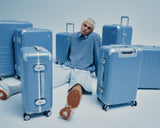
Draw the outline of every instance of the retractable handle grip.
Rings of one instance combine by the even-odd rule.
[[[127,27],[129,24],[129,17],[127,16],[121,16],[121,20],[120,25],[122,25],[123,21],[123,19],[127,19]]]
[[[69,25],[73,27],[72,30],[73,34],[74,32],[74,23],[66,23],[66,32],[68,32],[68,29]]]

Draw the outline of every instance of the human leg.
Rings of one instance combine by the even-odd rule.
[[[67,120],[70,118],[72,109],[73,109],[77,108],[80,102],[82,94],[82,90],[84,94],[84,92],[89,92],[85,94],[92,94],[92,84],[91,75],[89,71],[80,70],[76,69],[72,69],[70,79],[69,91],[70,90],[67,96],[67,106],[60,110],[60,113],[59,113],[61,117]]]
[[[69,82],[69,78],[71,69],[70,68],[63,65],[55,64],[53,66],[54,70],[53,68],[53,88],[55,88],[63,85],[64,84]]]
[[[82,88],[80,84],[76,84],[69,92],[67,96],[67,106],[62,109],[61,109],[59,113],[62,118],[66,120],[68,120],[70,118],[72,110],[73,109],[77,108],[80,103],[81,98],[82,94]]]
[[[7,78],[2,81],[0,81],[0,100],[5,100],[9,98],[11,96],[16,94],[21,93],[21,81],[17,79],[13,78]]]

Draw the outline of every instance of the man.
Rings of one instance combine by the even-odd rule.
[[[81,26],[81,31],[73,34],[71,36],[68,40],[69,47],[68,48],[67,60],[63,66],[63,71],[65,71],[61,78],[57,78],[56,79],[57,75],[54,75],[54,80],[55,78],[57,82],[53,83],[55,84],[60,83],[65,83],[69,82],[69,92],[67,98],[67,106],[66,106],[62,109],[61,109],[59,113],[62,118],[67,120],[70,118],[72,110],[73,109],[77,108],[79,104],[81,99],[82,93],[88,94],[92,94],[92,84],[91,73],[94,72],[97,74],[98,65],[99,51],[101,44],[101,40],[100,36],[96,33],[93,32],[95,25],[95,21],[91,18],[85,19]],[[12,95],[21,92],[21,86],[19,83],[18,85],[11,88],[11,87],[0,84],[0,98],[1,100],[5,100]]]
[[[99,51],[101,44],[101,40],[100,36],[96,33],[93,32],[95,25],[95,21],[91,18],[85,19],[81,26],[81,31],[76,33],[72,34],[68,41],[69,46],[68,51],[68,56],[67,60],[64,65],[64,69],[69,72],[68,75],[70,77],[67,77],[69,82],[70,82],[69,87],[69,92],[67,98],[67,106],[66,106],[62,109],[61,109],[59,113],[61,117],[67,120],[70,118],[72,109],[73,109],[77,108],[80,102],[82,93],[91,94],[92,94],[92,86],[91,73],[95,71],[96,75],[97,75],[99,53]]]

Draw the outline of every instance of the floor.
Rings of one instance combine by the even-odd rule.
[[[96,91],[96,79],[97,78],[93,77],[93,89],[94,91],[92,95],[83,95],[81,102],[78,108],[73,111],[73,114],[71,119],[67,121],[63,120],[59,115],[59,111],[66,103],[66,98],[67,94],[68,84],[64,84],[60,86],[53,89],[53,101],[52,116],[48,117],[42,115],[33,117],[28,121],[23,121],[23,112],[24,114],[23,106],[22,97],[21,93],[13,96],[8,99],[9,100],[4,101],[0,101],[0,122],[1,128],[45,128],[43,127],[52,128],[71,128],[69,127],[76,128],[114,128],[152,128],[159,128],[160,110],[160,90],[152,90],[144,89],[138,90],[136,100],[138,104],[135,108],[127,104],[115,106],[112,107],[107,111],[102,110],[102,104],[97,100]],[[62,72],[59,71],[57,75],[61,76]],[[60,71],[60,67],[55,69]]]

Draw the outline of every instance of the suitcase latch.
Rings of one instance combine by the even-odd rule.
[[[104,58],[102,58],[101,61],[102,64],[105,64],[106,63],[106,59]]]
[[[100,93],[103,93],[103,89],[104,88],[100,87],[98,89]]]
[[[46,100],[44,99],[39,99],[35,101],[35,104],[39,106],[42,105],[46,104]]]
[[[43,65],[36,65],[34,68],[35,71],[44,71],[45,70],[45,66]]]

